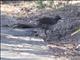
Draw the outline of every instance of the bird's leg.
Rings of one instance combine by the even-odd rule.
[[[47,30],[45,28],[44,31],[45,35],[46,35],[44,40],[45,40],[46,43],[47,41],[46,42],[47,37]]]
[[[47,38],[47,30],[45,28],[44,32]]]

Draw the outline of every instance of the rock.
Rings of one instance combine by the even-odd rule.
[[[14,24],[17,24],[17,22],[15,18],[9,16],[3,15],[2,14],[0,18],[1,24],[0,25],[3,26],[10,26]]]

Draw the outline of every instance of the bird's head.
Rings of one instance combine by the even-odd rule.
[[[56,15],[55,18],[57,20],[61,19],[62,18],[58,15]]]

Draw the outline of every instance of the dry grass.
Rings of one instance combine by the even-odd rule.
[[[5,4],[1,4],[1,12],[4,12],[6,15],[18,17],[24,17],[32,14],[36,12],[37,11],[41,9],[38,9],[37,5],[38,6],[39,5],[35,2],[37,1],[32,1],[28,2],[27,0],[27,2],[21,1],[22,2],[13,3]],[[49,1],[45,1],[42,3],[47,4],[45,6],[47,7],[44,9],[52,9],[56,6],[54,5],[57,5],[59,1],[56,2],[56,0],[53,5],[52,4],[53,8],[49,6]],[[70,4],[72,4],[79,3],[80,1],[79,2],[77,1],[72,1],[74,2]],[[63,3],[65,3],[64,0]]]

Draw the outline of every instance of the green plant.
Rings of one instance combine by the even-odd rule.
[[[38,8],[44,8],[45,7],[43,3],[43,0],[37,0]]]

